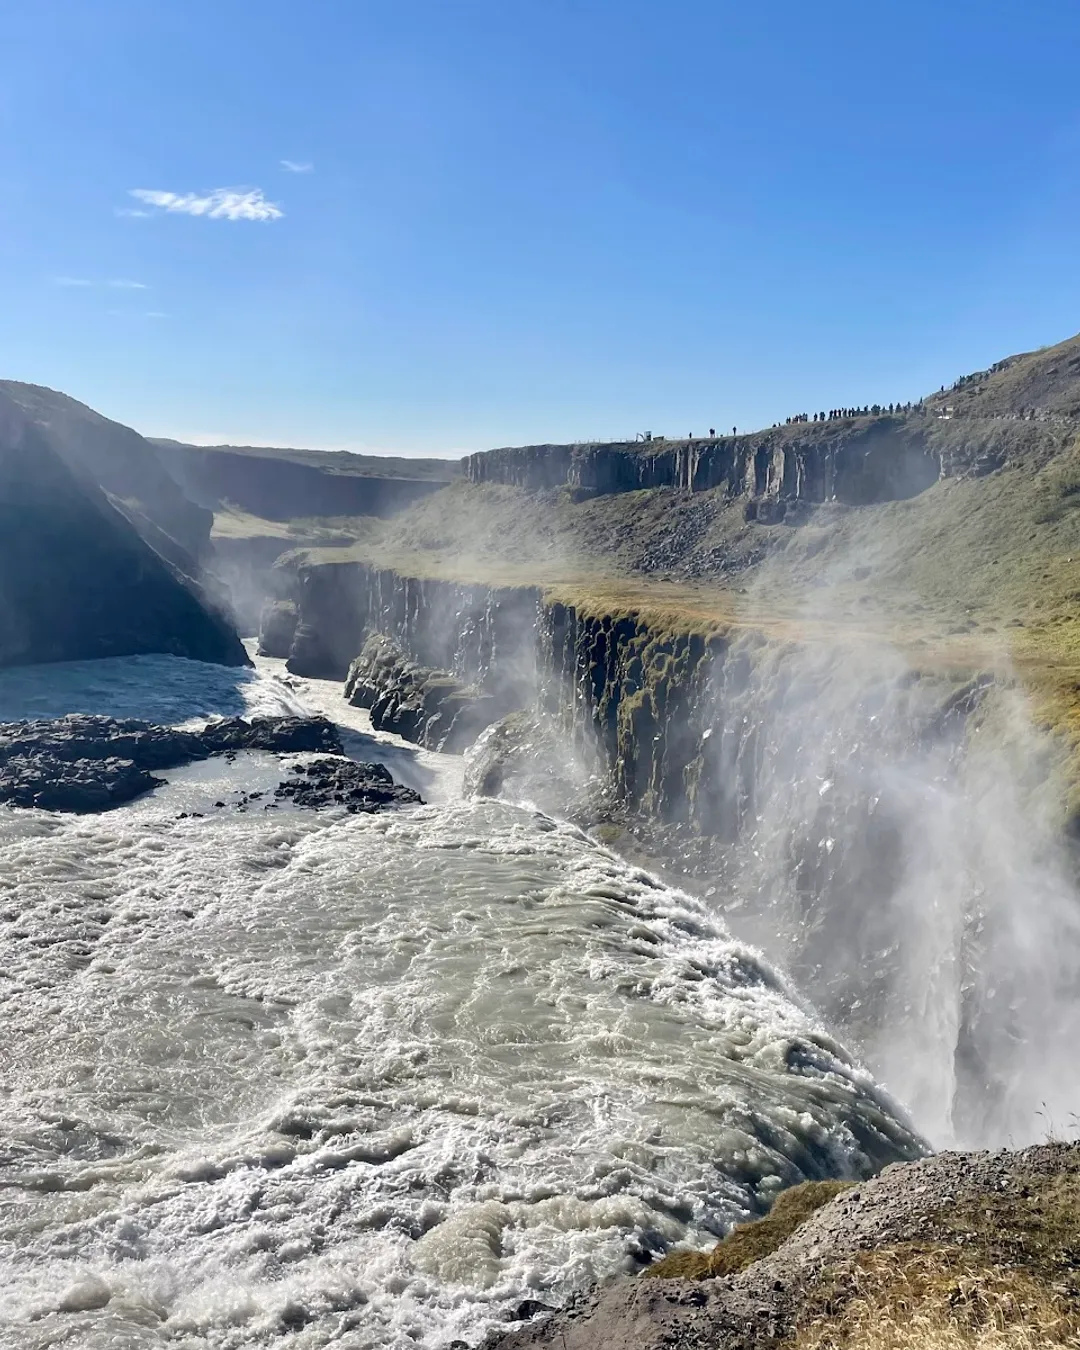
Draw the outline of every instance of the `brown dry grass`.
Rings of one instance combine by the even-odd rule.
[[[1020,1178],[1006,1190],[968,1194],[930,1217],[929,1225],[941,1239],[881,1246],[831,1267],[817,1287],[809,1291],[786,1350],[1032,1350],[1060,1346],[1080,1347],[1080,1172],[1070,1163],[1057,1173]]]
[[[832,1289],[826,1309],[804,1321],[787,1345],[792,1350],[1040,1350],[1044,1347],[1080,1345],[1080,1310],[1074,1301],[1026,1269],[981,1265],[977,1257],[956,1246],[922,1246],[913,1244],[879,1249],[862,1255],[832,1272]]]
[[[804,1182],[781,1193],[766,1217],[736,1226],[711,1252],[677,1251],[670,1253],[643,1272],[645,1277],[703,1279],[733,1274],[774,1252],[815,1212],[853,1184],[837,1181]]]

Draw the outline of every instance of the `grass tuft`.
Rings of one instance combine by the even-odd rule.
[[[760,1219],[736,1226],[711,1252],[677,1251],[668,1254],[642,1272],[645,1277],[660,1278],[708,1279],[736,1273],[777,1250],[815,1212],[854,1183],[838,1181],[816,1181],[803,1183],[782,1192],[767,1215]]]

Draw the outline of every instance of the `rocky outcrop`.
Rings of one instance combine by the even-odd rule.
[[[723,488],[728,496],[778,504],[838,502],[856,506],[917,496],[941,477],[943,460],[928,436],[928,418],[911,419],[896,415],[778,428],[748,435],[696,440],[549,445],[492,450],[467,457],[466,474],[475,483],[493,482],[535,489],[565,486],[586,496],[667,487],[696,491]],[[782,518],[783,510],[774,505],[768,519]]]
[[[222,719],[196,731],[92,715],[73,715],[53,721],[0,724],[0,801],[16,806],[83,813],[96,812],[126,802],[162,784],[152,773],[218,755],[231,755],[246,749],[284,753],[343,753],[334,726],[323,718]]]
[[[299,620],[298,610],[295,602],[284,600],[266,602],[261,612],[259,628],[259,655],[277,658],[287,658],[291,652]]]
[[[373,728],[394,733],[429,748],[455,754],[471,744],[480,732],[506,710],[500,698],[463,682],[448,672],[425,667],[410,659],[393,640],[377,633],[371,636],[349,670],[345,688],[346,697],[355,705],[370,710]]]
[[[78,477],[33,424],[8,403],[0,402],[0,666],[159,652],[227,665],[247,664],[248,658],[233,628],[195,584],[154,551],[92,481]]]
[[[340,758],[317,760],[310,762],[277,788],[274,795],[278,801],[289,801],[295,806],[307,808],[343,806],[349,814],[368,814],[385,807],[421,804],[423,799],[415,791],[395,783],[389,771],[382,764],[368,764]]]

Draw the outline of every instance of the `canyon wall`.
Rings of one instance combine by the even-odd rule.
[[[244,665],[248,658],[238,638],[209,595],[154,550],[98,486],[75,473],[34,422],[0,400],[0,667],[160,652],[225,665]]]
[[[298,673],[341,678],[371,633],[383,633],[413,660],[523,709],[534,782],[539,754],[551,753],[548,796],[525,795],[556,814],[580,813],[564,763],[569,755],[594,785],[592,819],[697,881],[739,934],[782,962],[819,1011],[931,1125],[936,1142],[1031,1134],[1033,1104],[1051,1101],[1077,1027],[1069,991],[1080,977],[1080,908],[1064,848],[1053,746],[1032,732],[1019,688],[986,672],[919,669],[885,644],[778,640],[750,627],[722,627],[550,598],[533,587],[498,588],[411,577],[357,563],[299,566],[292,599],[298,618],[289,664]],[[512,718],[506,734],[487,738],[500,754],[516,753]]]
[[[854,505],[902,499],[916,495],[956,467],[930,444],[927,434],[928,420],[885,415],[847,422],[799,424],[747,435],[693,440],[546,445],[495,450],[471,455],[465,461],[466,476],[475,483],[493,482],[534,489],[566,486],[582,494],[609,494],[663,486],[698,491],[724,487],[729,496],[774,503],[837,501]]]
[[[286,521],[311,517],[386,516],[403,509],[445,485],[443,481],[351,473],[283,458],[214,448],[193,447],[170,442],[156,442],[154,448],[158,457],[191,500],[214,511],[225,504],[266,519]]]

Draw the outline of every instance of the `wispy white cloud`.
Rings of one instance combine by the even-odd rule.
[[[106,281],[98,281],[87,278],[64,276],[59,276],[52,279],[54,285],[65,287],[92,288],[101,286],[112,289],[137,291],[149,289],[146,283],[124,278],[111,279]]]
[[[299,174],[310,173],[314,171],[314,165],[310,162],[301,162],[288,159],[283,159],[279,161],[282,168],[291,173],[295,173]]]
[[[123,218],[140,218],[145,219],[151,216],[153,212],[138,208],[119,207],[114,209],[116,216]]]
[[[130,191],[129,195],[148,206],[170,213],[177,213],[213,219],[267,221],[281,218],[284,214],[278,205],[267,200],[261,189],[231,188],[217,188],[201,195],[193,192],[180,194],[169,191],[137,188]]]

